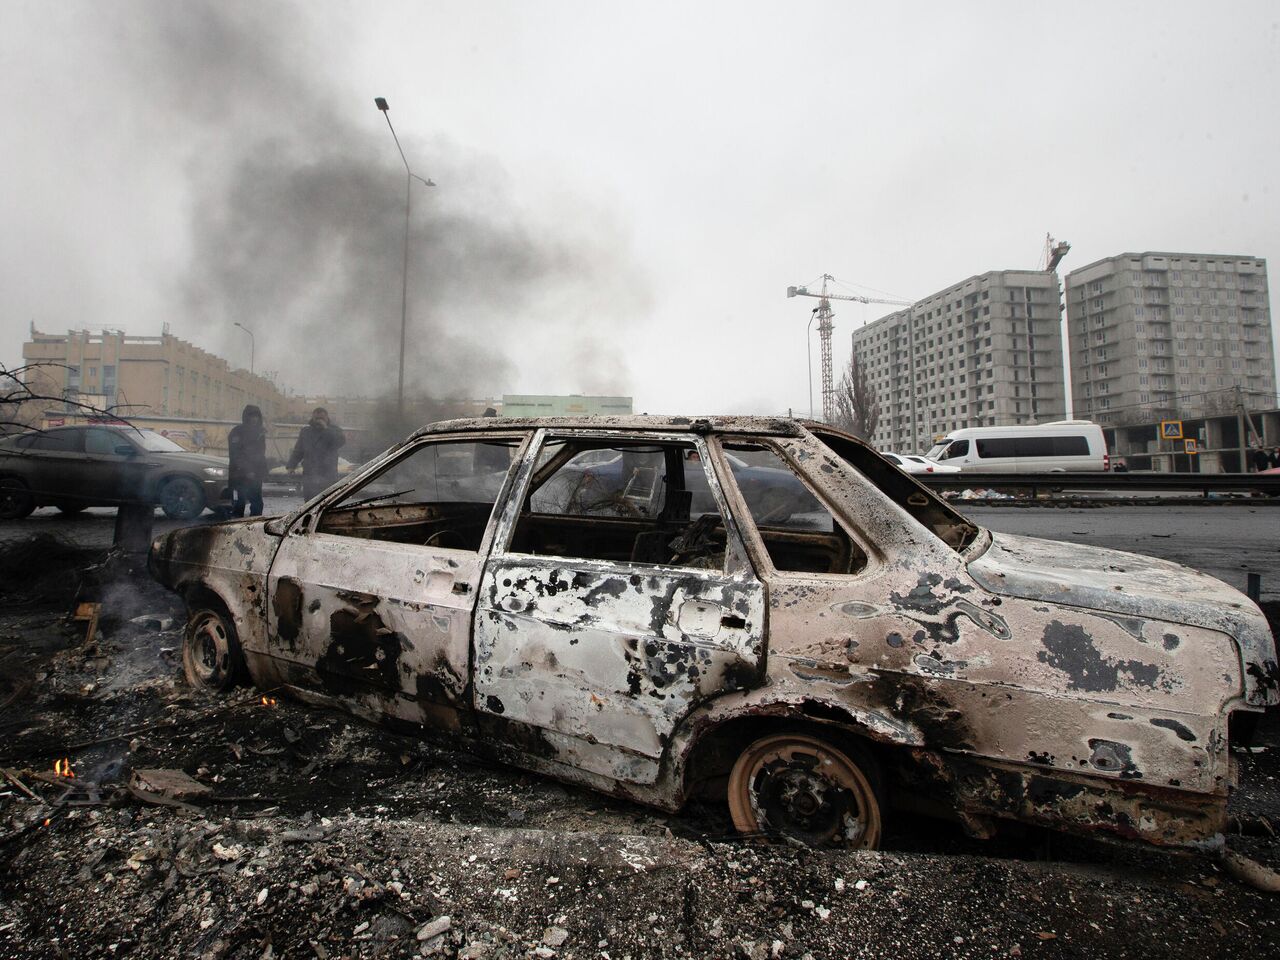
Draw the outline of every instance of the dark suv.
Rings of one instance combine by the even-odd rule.
[[[52,505],[65,513],[75,513],[91,506],[110,506],[139,501],[157,503],[171,519],[189,520],[199,516],[206,507],[217,507],[225,498],[227,467],[226,460],[190,452],[155,431],[121,425],[89,425],[30,432],[0,440],[0,519],[22,518],[40,506]]]

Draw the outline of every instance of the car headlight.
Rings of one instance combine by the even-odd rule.
[[[219,467],[204,467],[203,472],[207,475],[213,477],[224,477],[226,474],[226,469]]]

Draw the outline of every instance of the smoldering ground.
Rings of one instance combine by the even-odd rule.
[[[341,53],[308,24],[308,9],[280,4],[131,4],[125,21],[113,10],[95,11],[115,75],[149,111],[141,121],[145,135],[177,148],[188,179],[191,264],[172,290],[183,319],[174,331],[227,356],[240,357],[246,344],[234,321],[254,330],[258,370],[278,370],[280,383],[304,392],[378,396],[396,390],[407,178],[394,142],[372,101],[393,91],[332,89],[324,64]],[[479,396],[510,389],[626,393],[629,385],[621,334],[639,323],[649,302],[645,278],[631,261],[627,228],[610,210],[561,188],[552,199],[518,195],[500,162],[434,131],[397,130],[414,173],[435,180],[435,189],[412,180],[405,391],[437,397]]]

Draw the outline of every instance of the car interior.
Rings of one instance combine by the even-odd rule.
[[[553,440],[544,445],[509,548],[518,553],[724,570],[726,534],[695,445],[687,443],[624,443],[590,440]]]

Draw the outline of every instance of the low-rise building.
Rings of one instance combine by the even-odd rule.
[[[193,420],[238,421],[245,404],[257,404],[268,420],[294,414],[292,401],[268,378],[229,366],[227,361],[169,333],[167,327],[160,336],[137,336],[118,331],[72,330],[60,335],[41,332],[32,325],[29,339],[23,346],[23,362],[28,367],[25,382],[33,394],[63,399],[69,412],[86,407],[123,416],[179,417]]]

